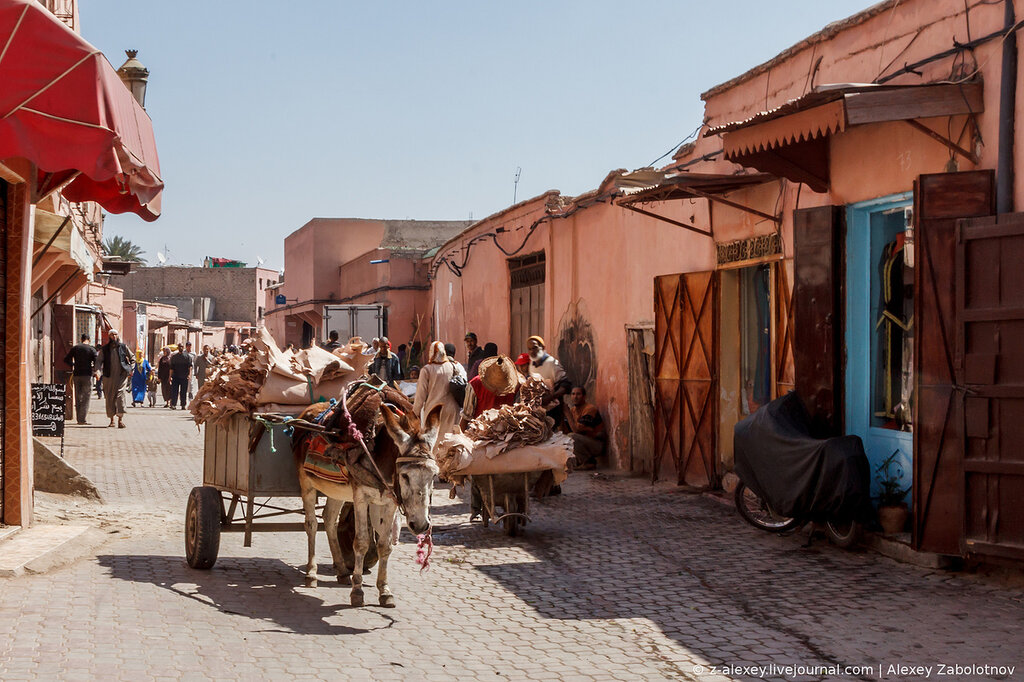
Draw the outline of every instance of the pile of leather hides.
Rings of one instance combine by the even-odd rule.
[[[567,435],[553,432],[554,422],[539,405],[545,393],[542,381],[534,380],[540,387],[529,381],[523,387],[527,403],[517,403],[486,411],[470,422],[463,434],[448,434],[439,444],[436,455],[442,478],[458,483],[461,478],[467,475],[495,474],[553,470],[557,485],[568,476],[566,464],[573,451],[573,442]]]
[[[348,385],[363,375],[373,356],[362,354],[366,347],[361,341],[355,341],[332,352],[314,346],[300,351],[282,351],[265,329],[261,329],[258,336],[245,342],[246,355],[224,354],[215,360],[208,372],[207,379],[189,406],[195,422],[199,424],[210,421],[218,423],[223,422],[233,414],[274,411],[278,407],[303,406],[340,397]]]
[[[556,432],[540,443],[508,447],[505,443],[474,440],[463,434],[452,433],[445,436],[439,444],[436,456],[441,478],[459,486],[466,476],[475,475],[517,473],[552,470],[556,486],[564,481],[568,473],[567,463],[573,452],[573,441],[568,435]]]

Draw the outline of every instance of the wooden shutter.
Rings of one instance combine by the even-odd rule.
[[[836,205],[794,210],[794,286],[793,301],[795,326],[794,335],[795,389],[807,407],[815,432],[821,436],[838,434],[842,432],[843,362],[843,314],[842,299],[844,272],[842,262],[844,221],[842,208]]]
[[[718,277],[715,271],[657,277],[655,282],[656,340],[656,462],[655,472],[664,475],[666,459],[674,459],[677,483],[702,488],[717,487],[719,474],[715,465],[717,432],[717,335]]]
[[[792,281],[793,261],[789,259],[776,263],[774,269],[774,341],[774,388],[773,397],[779,397],[795,389],[795,366],[793,337],[794,327],[794,307],[792,303],[793,288]]]
[[[967,388],[955,394],[964,417],[964,527],[967,552],[1022,559],[1024,554],[1024,481],[1024,450],[1019,446],[1024,438],[1024,292],[1019,271],[1024,259],[1024,214],[1008,214],[958,221],[957,233],[956,290],[957,343],[955,356],[958,382]]]
[[[915,184],[915,308],[914,367],[915,393],[913,423],[914,443],[913,472],[913,545],[918,550],[960,555],[963,551],[963,499],[964,495],[962,415],[952,394],[956,379],[955,362],[955,225],[957,218],[990,216],[994,209],[994,174],[991,170],[922,175]]]

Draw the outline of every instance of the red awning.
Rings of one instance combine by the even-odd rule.
[[[119,78],[104,55],[33,0],[0,0],[0,158],[21,157],[33,162],[44,175],[40,185],[49,189],[74,177],[62,192],[70,201],[96,201],[111,213],[135,212],[149,222],[159,217],[162,182],[151,120]]]

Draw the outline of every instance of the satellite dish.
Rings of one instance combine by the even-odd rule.
[[[262,257],[258,256],[257,255],[257,259],[258,265],[262,265],[266,262],[265,261]]]
[[[158,252],[157,254],[157,258],[159,262],[161,265],[165,263],[167,259],[166,258],[163,252]]]

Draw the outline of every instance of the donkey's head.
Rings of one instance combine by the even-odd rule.
[[[425,533],[431,525],[429,508],[434,479],[439,470],[432,456],[432,450],[437,437],[440,420],[440,405],[430,412],[424,425],[411,413],[399,415],[384,403],[381,409],[386,427],[398,451],[395,472],[395,478],[407,517],[407,524],[414,534]]]

